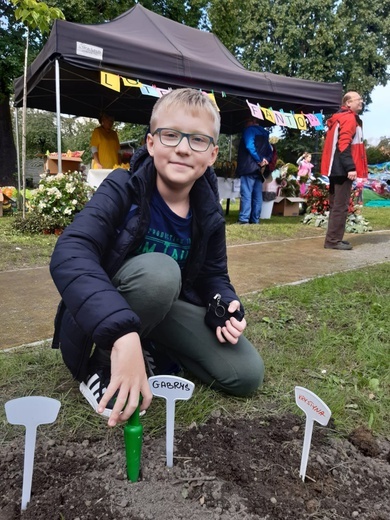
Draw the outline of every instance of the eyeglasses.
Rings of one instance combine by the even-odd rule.
[[[183,138],[187,138],[190,147],[193,151],[198,152],[206,152],[209,148],[210,144],[215,145],[214,139],[208,135],[200,134],[196,134],[184,133],[173,129],[167,128],[158,128],[152,133],[152,137],[153,136],[158,133],[161,144],[165,146],[171,147],[175,147],[179,145]]]

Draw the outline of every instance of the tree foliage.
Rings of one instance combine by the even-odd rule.
[[[368,3],[361,0],[240,0],[142,0],[143,6],[161,15],[189,26],[208,29],[218,36],[224,45],[249,69],[320,81],[341,82],[344,90],[356,90],[361,93],[368,105],[372,89],[378,85],[385,85],[389,78],[388,68],[390,55],[389,43],[390,31],[390,0],[372,0]],[[5,170],[9,174],[15,168],[15,150],[12,137],[9,109],[9,97],[12,92],[12,80],[22,74],[23,58],[23,28],[15,19],[15,7],[7,0],[0,0],[0,110],[0,162],[3,167],[0,171],[0,186],[3,182]],[[46,5],[61,9],[68,21],[86,24],[101,23],[115,18],[135,5],[135,0],[66,0],[48,0]],[[279,144],[283,155],[295,156],[304,149],[315,150],[315,141],[305,142],[306,136],[293,131],[293,141],[288,145]],[[37,30],[31,34],[30,55],[32,60],[47,38]],[[223,143],[222,149],[227,152],[229,148]],[[81,133],[86,129],[80,124],[79,129]],[[83,145],[88,141],[83,137]]]
[[[378,164],[388,162],[390,161],[390,138],[382,137],[378,145],[376,146],[369,146],[366,148],[367,154],[368,164]]]
[[[369,3],[362,0],[243,0],[239,3],[232,0],[211,0],[209,12],[210,28],[241,61],[249,70],[266,71],[287,76],[329,82],[341,82],[345,90],[356,90],[362,94],[367,104],[370,102],[370,94],[375,85],[385,85],[389,78],[388,68],[390,55],[389,41],[390,35],[390,0],[373,0]]]
[[[209,16],[210,28],[241,61],[248,69],[325,82],[341,82],[344,91],[355,90],[362,94],[367,105],[371,100],[370,95],[375,85],[385,85],[389,78],[388,70],[390,54],[389,42],[390,32],[389,14],[390,0],[374,0],[369,3],[358,0],[245,0],[238,2],[231,0],[210,0]],[[319,163],[323,132],[302,132],[284,129],[284,138],[277,143],[278,152],[285,162],[295,162],[298,156],[305,150],[312,152],[314,163]]]

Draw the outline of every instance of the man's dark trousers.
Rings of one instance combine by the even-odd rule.
[[[332,247],[342,241],[344,235],[347,216],[348,216],[348,210],[351,193],[352,181],[347,179],[341,184],[335,184],[331,179],[329,188],[330,192],[329,196],[330,210],[328,222],[328,226],[325,241],[325,247]]]

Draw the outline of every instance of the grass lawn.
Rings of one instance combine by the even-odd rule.
[[[215,409],[229,416],[254,417],[261,419],[270,414],[278,414],[288,410],[298,413],[294,398],[294,386],[299,385],[312,390],[330,407],[338,432],[347,433],[361,424],[371,427],[375,433],[387,435],[390,418],[390,350],[389,343],[390,287],[389,264],[375,266],[310,281],[305,284],[268,289],[244,299],[248,322],[247,335],[261,352],[266,366],[266,378],[263,386],[251,399],[241,399],[223,396],[197,383],[193,398],[189,402],[177,402],[176,413],[177,426],[204,422]],[[62,404],[61,413],[54,427],[60,436],[68,437],[86,428],[90,429],[100,436],[110,436],[105,421],[91,412],[63,364],[59,353],[45,346],[0,353],[1,437],[3,442],[15,434],[15,428],[8,425],[5,419],[3,403],[10,399],[26,395],[46,395],[59,399]],[[56,237],[52,236],[23,237],[12,232],[9,218],[0,218],[0,242],[2,250],[1,270],[32,265],[47,265]],[[227,221],[228,244],[242,243],[258,240],[271,240],[324,234],[324,230],[301,225],[301,217],[273,217],[257,226],[236,226],[238,208],[232,205]],[[165,427],[165,404],[155,399],[143,422],[145,429],[149,434],[161,433]],[[375,230],[390,229],[390,208],[364,208],[363,213]]]

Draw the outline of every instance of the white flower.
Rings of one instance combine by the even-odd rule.
[[[53,196],[57,199],[60,199],[62,197],[62,193],[60,191],[57,187],[52,187],[47,190],[47,194],[50,195],[55,195]]]
[[[65,190],[69,193],[73,193],[75,189],[75,187],[72,183],[68,182],[65,186]]]
[[[74,206],[77,205],[77,200],[75,199],[74,198],[71,202]]]

